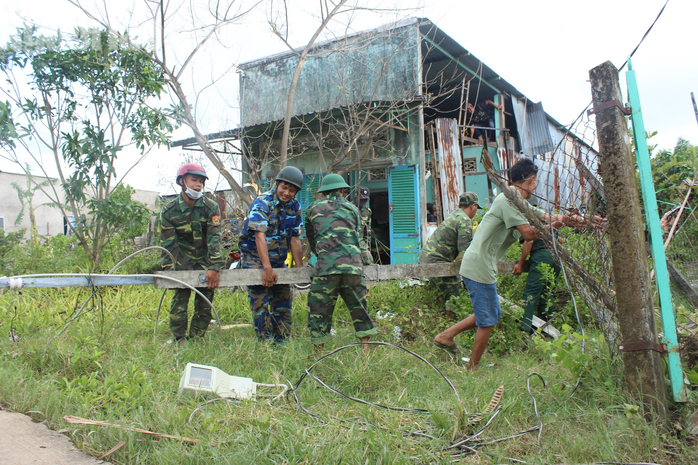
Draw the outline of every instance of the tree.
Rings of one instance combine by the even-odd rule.
[[[272,0],[270,8],[271,13],[268,22],[272,31],[290,50],[298,55],[298,60],[290,84],[287,96],[285,115],[283,121],[283,128],[280,140],[279,157],[278,163],[281,168],[285,167],[288,159],[289,145],[292,141],[291,130],[297,86],[304,66],[319,37],[333,23],[339,23],[341,18],[345,18],[345,22],[341,25],[344,30],[348,30],[354,13],[361,10],[396,14],[404,10],[397,8],[384,8],[363,6],[361,1],[349,2],[345,0],[318,0],[319,13],[313,16],[319,17],[320,23],[309,40],[299,53],[289,42],[289,0],[280,0],[276,2]],[[370,121],[370,114],[374,121],[379,121],[379,126],[384,126],[382,118],[375,118],[385,109],[384,105],[376,112],[366,111],[371,105],[364,105],[361,112],[345,112],[344,116],[348,115],[354,121],[342,127],[357,129],[354,134],[350,134],[349,151],[358,142],[358,138],[371,132],[370,127],[375,126]],[[347,157],[349,152],[345,151],[333,161],[328,172]],[[365,104],[368,102],[360,101]]]
[[[289,135],[291,123],[291,119],[293,115],[293,105],[298,81],[304,64],[311,49],[320,35],[334,17],[342,13],[342,7],[346,4],[348,0],[341,0],[334,2],[331,0],[320,0],[320,15],[321,23],[307,44],[299,55],[299,60],[294,71],[287,98],[286,111],[281,142],[280,155],[280,159],[279,163],[281,168],[285,167],[287,163],[287,152]],[[285,28],[285,33],[282,33],[276,22],[270,20],[269,23],[273,31],[292,51],[294,50],[288,42],[288,27]],[[288,6],[286,0],[282,0],[284,11],[288,13]]]
[[[663,204],[659,210],[669,210],[672,204],[680,204],[685,195],[686,184],[682,185],[686,180],[691,181],[698,171],[698,161],[697,148],[688,141],[680,137],[673,151],[661,150],[651,160],[654,182],[658,200]],[[698,186],[693,186],[693,200],[698,194]]]
[[[0,49],[0,69],[8,79],[1,92],[9,99],[0,110],[0,143],[6,158],[21,165],[21,159],[28,155],[47,174],[42,156],[47,150],[51,154],[61,185],[49,184],[44,190],[65,217],[73,216],[77,222],[71,226],[94,269],[98,268],[104,247],[125,209],[139,207],[119,197],[118,208],[112,195],[118,187],[114,162],[126,146],[133,145],[144,157],[151,147],[169,144],[169,134],[174,128],[169,119],[178,112],[176,108],[162,109],[155,106],[166,85],[165,76],[141,50],[130,45],[130,41],[110,35],[107,31],[78,28],[71,35],[40,36],[36,27],[28,26],[18,30],[6,47]]]
[[[137,19],[138,24],[151,24],[153,49],[133,42],[129,35],[121,32],[121,27],[110,19],[119,15],[109,15],[106,2],[103,10],[86,6],[82,0],[67,0],[119,40],[125,42],[141,53],[142,59],[147,60],[159,70],[169,88],[180,103],[180,110],[176,115],[180,122],[191,129],[199,147],[215,167],[225,178],[233,190],[243,202],[249,205],[252,199],[241,187],[225,164],[218,151],[214,149],[207,139],[198,122],[195,108],[190,103],[190,95],[185,88],[185,72],[189,71],[195,59],[208,43],[219,39],[227,27],[237,23],[251,12],[263,0],[251,0],[249,6],[242,0],[224,0],[220,2],[212,2],[207,5],[182,1],[172,3],[164,0],[145,1],[128,6],[132,15],[143,15]],[[189,12],[189,17],[182,19],[181,12]],[[191,42],[191,48],[181,44]],[[215,84],[215,78],[213,82],[203,87],[208,87]]]

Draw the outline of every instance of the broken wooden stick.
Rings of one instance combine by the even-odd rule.
[[[115,428],[149,435],[161,438],[165,438],[177,440],[192,444],[196,444],[198,440],[185,437],[176,436],[162,433],[158,433],[142,429],[111,424],[109,423],[91,420],[73,416],[64,416],[63,418],[66,422],[74,424],[82,424],[96,426],[101,426]]]

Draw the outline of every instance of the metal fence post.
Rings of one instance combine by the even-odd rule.
[[[611,248],[619,327],[623,342],[619,348],[623,356],[624,373],[623,382],[630,395],[639,395],[641,402],[663,419],[667,419],[666,398],[663,366],[657,336],[652,300],[652,292],[639,197],[631,151],[617,68],[610,62],[606,62],[589,71],[598,138],[601,174],[604,184],[608,217],[608,232]]]
[[[663,331],[663,342],[667,345],[668,354],[667,358],[673,398],[677,402],[687,402],[683,381],[683,377],[672,301],[670,284],[663,241],[663,235],[660,225],[660,220],[651,169],[650,158],[642,115],[637,82],[630,58],[628,58],[629,71],[625,72],[630,106],[634,140],[636,149],[636,158],[640,174],[641,187],[646,219],[651,238],[651,247],[654,263],[657,287],[660,302]]]

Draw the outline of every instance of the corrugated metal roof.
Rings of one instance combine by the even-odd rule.
[[[513,97],[512,99],[519,138],[519,142],[524,155],[531,157],[535,157],[554,150],[555,147],[550,133],[548,121],[546,119],[542,103],[533,103],[529,102],[525,99],[520,99]]]
[[[422,71],[425,75],[425,82],[429,82],[429,74],[447,73],[459,70],[470,76],[478,76],[488,88],[493,87],[499,92],[510,95],[519,99],[527,99],[522,93],[497,73],[472,54],[427,18],[420,18],[414,17],[380,26],[376,28],[347,35],[339,39],[329,40],[318,43],[312,50],[317,51],[332,44],[361,36],[413,26],[419,28],[419,33],[422,40]],[[287,51],[244,63],[239,65],[240,69],[247,70],[297,55],[301,52],[303,48],[298,48],[292,51]],[[548,142],[544,134],[534,133],[532,147],[547,147]],[[544,118],[555,127],[562,130],[566,127],[546,113],[542,112],[535,117]],[[537,118],[536,128],[542,128]],[[268,121],[257,125],[269,124],[273,121]],[[438,66],[433,65],[438,61],[443,62]],[[214,135],[224,135],[225,131]],[[240,134],[230,134],[235,138]],[[189,138],[188,143],[195,142]]]
[[[373,29],[358,32],[344,36],[338,39],[334,39],[318,42],[312,47],[310,52],[314,53],[335,43],[344,41],[366,35],[373,34],[396,29],[411,25],[417,24],[424,19],[413,17],[391,23],[385,24]],[[299,56],[306,46],[302,46],[291,50],[271,55],[258,59],[242,63],[237,66],[241,71],[275,62],[293,56]]]

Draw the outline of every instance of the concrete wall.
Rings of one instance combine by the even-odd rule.
[[[16,183],[22,191],[27,188],[25,175],[4,172],[0,172],[0,197],[2,201],[0,205],[0,216],[4,221],[4,228],[6,232],[13,232],[26,227],[25,237],[30,238],[30,219],[28,205],[25,209],[24,219],[17,225],[14,224],[17,217],[23,209],[16,190],[12,187],[12,183]],[[52,203],[48,196],[40,190],[36,190],[32,202],[34,207],[38,234],[51,236],[63,233],[64,223],[63,216],[58,208],[42,204]],[[44,182],[47,178],[35,176],[37,182]],[[59,191],[58,182],[54,180],[55,185]],[[50,186],[46,186],[46,190],[50,190]]]
[[[3,200],[0,204],[0,216],[3,220],[5,232],[14,232],[26,227],[25,238],[30,238],[30,222],[28,205],[25,209],[24,217],[18,225],[14,223],[22,208],[17,192],[11,185],[15,182],[22,190],[26,189],[26,176],[22,174],[0,172],[0,196]],[[53,236],[64,233],[64,217],[60,210],[56,207],[49,205],[52,201],[46,193],[39,189],[35,191],[32,201],[34,207],[37,229],[37,233],[42,236]],[[159,192],[136,189],[133,196],[134,200],[144,203],[149,210],[159,211]],[[52,179],[61,202],[65,202],[65,196],[56,179]],[[47,178],[39,176],[32,176],[37,184],[47,180]],[[51,186],[45,186],[44,190],[50,193]]]

